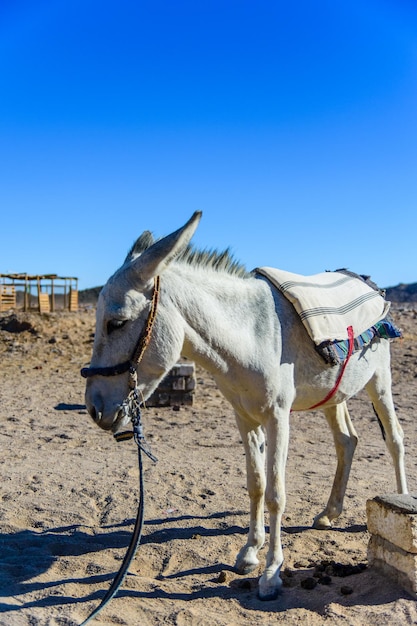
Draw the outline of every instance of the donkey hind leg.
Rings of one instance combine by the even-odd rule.
[[[235,568],[238,574],[246,575],[255,569],[259,563],[257,556],[258,551],[264,545],[265,537],[264,502],[265,486],[266,482],[265,473],[265,437],[262,427],[248,421],[236,414],[236,420],[242,439],[246,455],[247,487],[250,500],[250,524],[248,537],[246,545],[241,549],[236,559]]]
[[[314,518],[313,527],[317,529],[329,529],[332,525],[332,521],[338,517],[341,513],[352,462],[358,439],[356,432],[351,421],[347,407],[346,401],[337,405],[328,407],[323,409],[324,413],[333,435],[337,458],[337,467],[329,499],[324,510]]]
[[[270,528],[269,539],[269,547],[266,559],[266,567],[259,581],[259,599],[264,600],[274,600],[281,590],[282,582],[280,578],[280,572],[283,561],[283,556],[281,540],[281,521],[286,502],[285,481],[285,469],[288,450],[289,428],[289,412],[281,408],[278,414],[266,422],[266,435],[268,444],[267,453],[267,471],[266,502],[269,513]]]
[[[385,442],[392,458],[395,470],[397,489],[398,493],[404,494],[408,493],[405,469],[404,458],[403,430],[397,418],[394,406],[391,389],[391,373],[389,368],[380,368],[375,374],[365,387],[370,397],[376,412],[385,432]]]

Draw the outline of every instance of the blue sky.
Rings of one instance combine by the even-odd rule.
[[[414,0],[309,0],[229,0],[136,0],[1,0],[0,9],[0,272],[54,273],[80,277],[80,289],[100,285],[117,269],[134,240],[145,228],[162,237],[183,224],[196,209],[204,213],[194,240],[199,247],[229,248],[250,269],[258,265],[271,265],[306,275],[343,266],[370,275],[382,286],[417,282],[417,6]]]

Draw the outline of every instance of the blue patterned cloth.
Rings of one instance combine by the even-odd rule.
[[[386,318],[377,323],[354,339],[354,353],[373,341],[377,337],[387,339],[391,339],[401,337],[401,332],[390,319]],[[348,353],[349,343],[347,339],[342,341],[326,341],[317,346],[316,349],[326,362],[333,365],[341,363],[346,360]]]

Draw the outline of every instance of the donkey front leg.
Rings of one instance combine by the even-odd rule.
[[[266,560],[266,566],[259,582],[259,599],[264,600],[272,600],[276,598],[280,591],[282,584],[280,572],[283,561],[283,555],[281,541],[281,520],[285,507],[286,500],[285,483],[285,470],[288,450],[289,428],[289,412],[281,409],[278,414],[270,418],[266,424],[267,446],[267,472],[266,503],[269,511],[270,531],[269,549]]]
[[[236,420],[242,439],[246,455],[247,487],[250,500],[250,525],[247,543],[240,551],[237,557],[235,565],[237,573],[246,575],[255,569],[259,563],[257,556],[258,551],[264,545],[265,537],[264,506],[265,480],[265,437],[261,426],[249,422],[236,413]]]
[[[337,518],[341,513],[343,508],[343,503],[353,458],[358,439],[356,432],[351,421],[347,407],[346,402],[323,409],[328,423],[332,432],[336,450],[337,458],[337,467],[330,496],[325,509],[314,518],[313,527],[317,529],[326,529],[331,528],[333,520]]]

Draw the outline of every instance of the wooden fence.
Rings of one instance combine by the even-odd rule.
[[[6,311],[9,309],[16,309],[16,290],[14,285],[0,285],[0,312]]]
[[[0,311],[4,312],[11,309],[36,310],[42,313],[54,312],[60,310],[78,311],[78,279],[74,277],[61,277],[55,274],[39,275],[17,274],[0,274]]]

